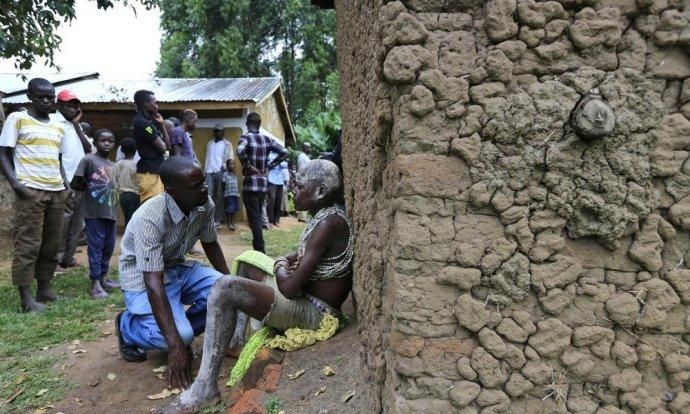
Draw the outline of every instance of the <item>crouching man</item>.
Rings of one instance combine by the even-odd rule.
[[[339,192],[341,181],[338,167],[333,163],[324,159],[305,162],[296,179],[295,205],[298,210],[311,212],[312,217],[303,232],[295,252],[275,260],[272,273],[248,263],[239,264],[237,275],[222,277],[213,287],[208,303],[208,329],[204,337],[203,352],[200,369],[193,384],[168,405],[154,410],[155,414],[192,414],[221,398],[217,382],[225,351],[231,342],[237,343],[236,337],[245,333],[244,325],[239,330],[241,315],[246,314],[270,327],[280,330],[295,328],[314,330],[319,327],[326,314],[341,318],[340,308],[350,292],[352,284],[352,266],[354,250],[354,237],[351,222],[340,206],[335,205]],[[261,253],[255,252],[254,257],[265,256]]]
[[[157,349],[168,353],[168,378],[170,386],[187,387],[191,382],[189,344],[205,330],[207,299],[214,282],[224,274],[229,273],[222,251],[218,243],[214,219],[214,204],[209,198],[204,174],[190,157],[173,156],[162,162],[159,174],[165,190],[145,203],[134,213],[122,239],[119,272],[126,308],[117,318],[119,349],[124,360],[132,362],[145,361],[147,350]],[[199,239],[213,269],[185,259],[185,254]]]

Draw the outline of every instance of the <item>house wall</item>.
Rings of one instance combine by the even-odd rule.
[[[203,168],[206,158],[206,147],[209,140],[213,139],[214,135],[212,128],[198,128],[194,131],[193,138],[193,144],[195,153]],[[235,153],[239,139],[243,132],[242,129],[233,127],[225,129],[225,136],[231,143],[233,147],[233,151],[236,159],[236,153]],[[234,168],[241,191],[242,185],[242,169],[239,162],[235,162]],[[243,204],[240,205],[240,211],[235,215],[236,220],[241,221],[246,220],[246,215]]]
[[[690,74],[688,17],[682,1],[405,0],[392,2],[366,1],[336,1],[344,140],[344,163],[347,205],[356,229],[355,291],[362,344],[363,377],[370,382],[372,412],[419,413],[684,413],[690,411],[690,395],[686,389],[690,375],[690,302],[689,235],[690,177],[687,152],[690,147]],[[595,87],[615,113],[616,126],[610,135],[585,141],[569,126],[569,116],[578,101]]]
[[[274,94],[268,98],[254,109],[261,117],[262,121],[262,127],[284,142],[285,142],[285,128],[279,112],[274,92]]]

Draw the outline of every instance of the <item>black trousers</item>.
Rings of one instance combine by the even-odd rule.
[[[140,199],[138,193],[130,192],[121,192],[119,196],[120,200],[120,206],[122,210],[125,221],[125,227],[126,227],[135,211],[137,210],[140,204]]]
[[[275,185],[268,183],[268,190],[267,213],[269,221],[274,224],[278,224],[282,213],[281,209],[282,201],[283,185]]]
[[[248,222],[252,232],[253,238],[252,243],[253,249],[265,253],[265,248],[262,230],[262,203],[267,193],[245,191],[242,195],[243,202],[247,215]]]

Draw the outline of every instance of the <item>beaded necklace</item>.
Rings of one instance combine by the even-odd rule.
[[[342,209],[336,206],[332,206],[320,210],[311,218],[301,236],[297,249],[298,256],[303,256],[307,241],[318,224],[327,217],[333,214],[340,216],[346,221],[349,233],[347,246],[341,253],[333,257],[321,259],[309,278],[309,280],[324,280],[344,277],[350,274],[351,270],[354,253],[354,240],[351,222]]]

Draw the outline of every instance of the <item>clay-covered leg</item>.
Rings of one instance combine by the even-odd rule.
[[[206,328],[203,347],[203,353],[200,370],[193,384],[168,405],[160,408],[156,408],[153,412],[159,414],[192,414],[200,409],[217,401],[220,396],[217,384],[218,377],[224,355],[231,336],[235,330],[238,310],[244,312],[256,319],[263,319],[269,311],[274,300],[274,294],[272,288],[258,282],[237,277],[230,276],[220,278],[215,282],[208,299]]]
[[[238,311],[237,314],[237,320],[235,330],[230,342],[226,355],[233,358],[238,358],[246,341],[247,325],[249,321],[249,317],[246,313]],[[264,271],[250,264],[249,264],[243,262],[238,265],[238,276],[258,282],[263,282],[267,275]]]

